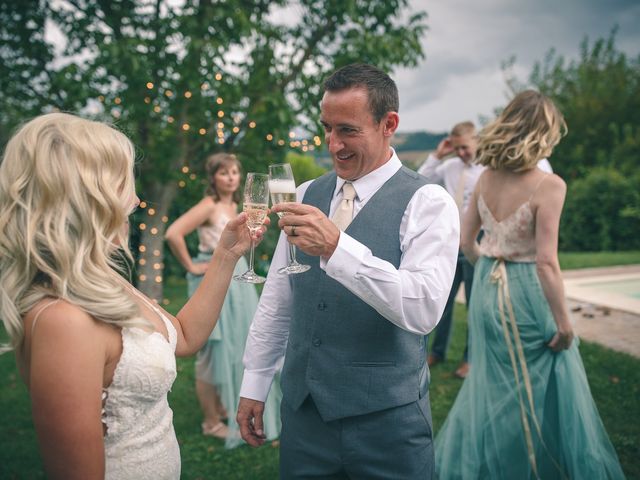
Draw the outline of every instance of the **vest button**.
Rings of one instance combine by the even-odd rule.
[[[320,346],[322,342],[321,341],[319,338],[314,338],[312,341],[313,346],[317,346],[316,347]]]
[[[322,300],[317,306],[317,309],[321,311],[322,311],[326,310],[327,306]]]

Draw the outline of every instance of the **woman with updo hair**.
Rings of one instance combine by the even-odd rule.
[[[221,311],[218,324],[201,350],[197,353],[195,365],[196,392],[204,417],[201,427],[203,435],[224,439],[226,448],[232,448],[242,443],[235,420],[243,369],[242,358],[247,335],[258,303],[258,297],[254,285],[233,281],[230,286]],[[220,235],[228,221],[236,216],[240,199],[241,164],[235,155],[227,153],[218,153],[209,156],[204,164],[208,185],[201,201],[173,222],[166,231],[165,237],[172,252],[187,272],[188,290],[189,297],[196,290],[208,268],[209,261],[218,244]],[[265,407],[265,431],[268,439],[277,439],[280,429],[279,405],[281,393],[277,387]],[[197,230],[199,242],[197,255],[192,259],[184,237]],[[248,270],[247,261],[241,257],[236,266],[236,275]]]

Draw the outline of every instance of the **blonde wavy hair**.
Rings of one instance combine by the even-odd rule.
[[[12,344],[0,346],[0,352],[21,348],[24,336],[22,317],[39,301],[46,297],[63,299],[79,307],[97,320],[120,326],[144,324],[136,304],[128,294],[118,271],[124,272],[127,259],[132,259],[127,244],[126,220],[136,199],[133,172],[135,149],[125,135],[108,125],[63,113],[51,113],[37,117],[20,128],[7,144],[0,168],[0,314]]]
[[[524,171],[536,167],[538,161],[550,155],[553,149],[567,132],[567,126],[561,113],[550,99],[533,90],[527,90],[518,94],[507,106],[497,119],[488,125],[480,132],[476,163],[495,169],[504,169],[516,172]]]

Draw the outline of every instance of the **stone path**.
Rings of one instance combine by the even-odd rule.
[[[640,264],[628,266],[573,270],[563,272],[565,283],[567,301],[573,323],[578,336],[588,341],[600,344],[609,348],[629,354],[640,359],[640,311],[638,307],[640,301],[622,297],[614,293],[608,293],[594,289],[590,299],[588,290],[580,286],[589,281],[607,281],[617,278],[624,279],[640,277]]]

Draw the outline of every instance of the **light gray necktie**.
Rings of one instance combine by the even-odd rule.
[[[353,214],[354,200],[356,193],[353,185],[349,182],[344,182],[342,189],[342,199],[337,208],[331,220],[340,230],[344,231],[352,221]]]

